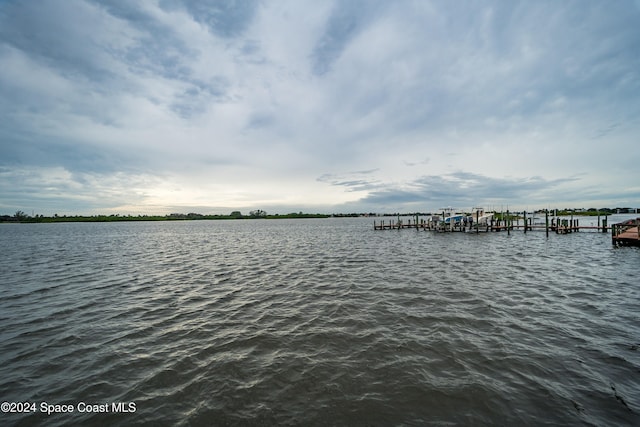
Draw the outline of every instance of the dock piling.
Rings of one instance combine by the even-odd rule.
[[[545,209],[545,226],[546,236],[548,239],[549,235],[549,222],[548,209]]]

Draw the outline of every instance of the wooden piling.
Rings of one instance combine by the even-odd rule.
[[[545,226],[546,236],[548,239],[549,235],[549,224],[548,209],[545,209]]]
[[[570,231],[568,232],[572,232],[573,230],[574,223],[573,214],[573,210],[572,210],[570,219],[571,223],[570,221],[570,228],[569,226]]]

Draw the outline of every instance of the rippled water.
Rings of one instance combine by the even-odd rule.
[[[37,403],[37,411],[24,414],[0,413],[0,425],[135,424],[223,425],[640,425],[640,249],[612,247],[610,235],[596,232],[545,236],[545,232],[465,234],[441,234],[412,230],[375,231],[370,219],[326,219],[322,220],[267,220],[68,224],[0,224],[0,401]],[[73,413],[42,414],[42,404],[72,404]],[[109,413],[83,413],[79,403],[104,404]],[[113,403],[134,403],[135,412],[114,413]]]

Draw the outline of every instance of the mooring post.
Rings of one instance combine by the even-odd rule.
[[[549,224],[548,209],[545,209],[545,226],[546,236],[548,239],[549,235]]]
[[[523,214],[524,220],[524,232],[526,235],[527,229],[527,216],[526,209]]]
[[[573,210],[572,210],[570,219],[571,223],[570,221],[570,228],[569,226],[570,232],[573,232],[574,231],[573,226],[574,228]]]
[[[506,220],[507,232],[509,236],[510,234],[510,222],[509,211],[507,208],[506,215],[507,215]]]
[[[612,234],[612,242],[615,243],[615,238],[617,234],[617,228],[616,224],[613,224],[611,228]]]

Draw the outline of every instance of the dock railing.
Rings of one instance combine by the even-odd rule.
[[[613,224],[612,227],[612,236],[615,237],[627,231],[632,228],[640,226],[640,218],[635,218],[637,219],[632,219],[625,221],[621,223]],[[640,227],[638,231],[640,237]]]

